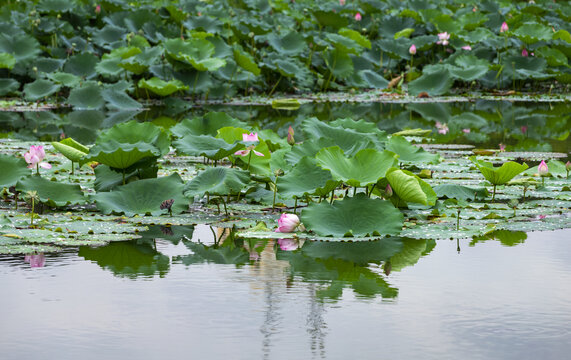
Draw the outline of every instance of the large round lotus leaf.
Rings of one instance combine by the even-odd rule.
[[[172,94],[178,91],[184,91],[190,88],[178,80],[172,80],[167,82],[156,77],[154,77],[148,80],[141,79],[138,84],[139,87],[149,90],[155,94],[162,96],[167,96]]]
[[[351,125],[343,123],[328,124],[321,121],[314,117],[302,121],[302,130],[308,139],[316,139],[328,138],[333,140],[334,144],[338,146],[348,155],[352,155],[363,149],[372,148],[381,148],[380,142],[379,133],[368,133],[364,132],[360,129],[355,129],[358,125],[353,120]]]
[[[95,144],[101,144],[113,140],[119,143],[129,143],[133,144],[143,142],[153,146],[160,152],[160,155],[164,155],[168,153],[170,144],[167,133],[159,127],[151,123],[140,123],[134,120],[127,122],[118,124],[100,135]]]
[[[214,71],[225,65],[226,61],[223,59],[210,57],[215,54],[215,47],[212,43],[205,39],[197,39],[183,40],[179,38],[167,40],[164,44],[166,50],[169,55],[176,60],[190,64],[196,69],[200,71]]]
[[[471,55],[463,55],[456,58],[455,63],[456,66],[452,66],[448,67],[449,70],[452,76],[457,79],[468,82],[478,79],[487,73],[489,69],[490,63],[484,59],[480,59],[475,56]]]
[[[73,88],[77,86],[81,83],[81,78],[75,75],[67,73],[61,72],[53,72],[55,73],[50,73],[46,74],[47,77],[57,83],[67,87]]]
[[[41,0],[38,4],[38,10],[48,12],[65,12],[71,10],[75,4],[66,0]]]
[[[392,152],[386,150],[382,152],[374,149],[364,149],[360,151],[352,158],[347,158],[338,146],[334,146],[320,150],[315,157],[318,163],[322,168],[330,170],[334,179],[342,181],[352,186],[361,187],[376,183],[380,178],[384,177],[388,169],[397,165],[397,156]]]
[[[335,28],[341,28],[347,26],[348,22],[347,18],[340,15],[340,14],[330,11],[326,11],[318,10],[313,12],[313,14],[321,26],[329,26]]]
[[[369,88],[384,89],[388,87],[389,81],[387,80],[382,76],[371,70],[363,70],[359,72],[359,74],[364,81],[365,81]]]
[[[94,76],[96,73],[95,69],[96,65],[99,61],[95,55],[85,52],[70,57],[64,66],[64,71],[81,77],[88,78]]]
[[[104,192],[98,193],[93,197],[99,210],[106,214],[113,213],[123,213],[128,216],[150,214],[154,216],[162,214],[168,214],[167,210],[160,209],[162,203],[166,200],[175,199],[171,209],[173,213],[180,213],[188,209],[189,201],[183,195],[184,183],[178,174],[175,173],[169,176],[153,179],[146,179],[133,182],[119,187],[111,192]]]
[[[362,47],[366,48],[371,49],[371,43],[369,39],[362,35],[357,31],[347,28],[341,28],[338,33],[343,36],[352,40]]]
[[[297,55],[303,51],[307,47],[303,36],[296,32],[293,31],[282,37],[275,33],[270,33],[267,38],[270,45],[281,55],[289,56],[293,55]]]
[[[409,172],[394,168],[393,168],[386,172],[386,177],[394,192],[401,200],[408,203],[409,202],[417,203],[425,205],[430,205],[434,204],[437,195],[427,183],[423,188],[421,179]]]
[[[0,34],[0,52],[12,54],[17,59],[17,63],[23,61],[36,58],[41,51],[39,42],[32,36],[25,34],[11,35],[13,34],[4,33],[6,34]]]
[[[552,39],[554,33],[551,27],[546,26],[542,24],[534,22],[535,23],[528,23],[524,24],[515,30],[514,33],[518,38],[527,44],[533,44],[539,41],[547,41]]]
[[[547,67],[547,62],[544,58],[528,56],[529,57],[515,56],[510,56],[505,58],[505,63],[509,65],[504,67],[504,75],[511,80],[514,78],[524,80],[531,78],[538,79],[544,79],[550,76],[545,72]]]
[[[322,55],[323,57],[323,61],[325,61],[328,69],[332,72],[335,77],[339,79],[345,79],[352,75],[354,71],[354,67],[353,62],[349,54],[338,49],[334,49],[336,50],[324,52]]]
[[[469,158],[478,168],[482,174],[488,181],[494,185],[501,185],[506,183],[520,173],[526,170],[529,166],[525,163],[521,164],[511,161],[506,162],[500,168],[494,167],[492,163],[480,160],[477,160],[475,156]]]
[[[41,57],[35,60],[33,64],[36,68],[39,73],[44,73],[49,74],[60,70],[65,61],[64,59],[57,59]]]
[[[101,108],[104,104],[104,100],[101,93],[101,88],[97,84],[92,82],[89,82],[84,84],[81,88],[74,88],[70,93],[68,99],[68,103],[75,108],[86,109],[96,109]]]
[[[173,142],[174,147],[181,152],[193,156],[204,156],[213,160],[219,160],[233,154],[240,149],[244,148],[244,144],[237,143],[229,144],[224,140],[215,138],[209,135],[185,135],[187,136]]]
[[[486,188],[473,188],[456,184],[442,184],[434,187],[434,190],[439,198],[443,197],[456,199],[461,200],[474,200],[478,199],[480,200],[484,199],[488,196],[488,192]]]
[[[13,69],[16,63],[16,59],[12,54],[6,53],[0,53],[0,69]]]
[[[20,86],[19,82],[13,79],[9,78],[0,78],[0,96],[3,96],[14,92],[18,90]]]
[[[549,66],[563,66],[568,67],[568,60],[566,55],[562,52],[552,47],[545,46],[535,50],[535,53],[542,57],[546,59]]]
[[[202,196],[207,193],[211,195],[221,195],[234,194],[242,190],[250,181],[250,172],[234,168],[215,167],[213,168],[209,168],[202,172],[185,185],[184,190],[184,194],[190,197],[197,196]]]
[[[149,243],[142,243],[138,240],[124,242],[113,242],[107,245],[98,247],[82,246],[79,248],[78,255],[86,259],[97,263],[101,268],[109,270],[116,276],[122,277],[133,278],[140,276],[148,277],[156,275],[163,276],[168,273],[170,266],[170,261],[169,257],[158,252]]]
[[[427,74],[422,75],[421,77],[411,82],[408,86],[408,90],[411,95],[416,96],[421,92],[425,92],[432,96],[436,96],[444,94],[448,92],[452,86],[454,79],[452,78],[448,69],[443,68],[443,69]]]
[[[248,125],[241,121],[231,117],[226,112],[210,112],[201,117],[197,117],[190,119],[185,119],[171,129],[172,134],[180,138],[189,134],[194,135],[207,135],[216,136],[219,129],[226,127],[233,127],[242,128]]]
[[[0,169],[3,169],[0,172],[0,189],[5,187],[9,187],[16,184],[17,182],[25,176],[30,175],[31,170],[27,168],[28,163],[22,158],[15,158],[15,157],[3,154],[0,154]]]
[[[38,79],[33,82],[26,84],[24,87],[24,91],[26,100],[31,101],[35,101],[46,97],[53,94],[59,90],[61,86],[52,82],[52,81],[45,79]]]
[[[388,141],[386,145],[386,149],[391,151],[399,155],[399,161],[403,162],[414,163],[433,163],[435,164],[439,162],[440,156],[437,154],[433,154],[426,151],[420,147],[414,146],[403,137],[401,136],[392,136]]]
[[[102,91],[102,96],[106,102],[106,108],[114,110],[139,110],[143,107],[140,103],[133,99],[123,91],[116,90],[111,88],[109,88]]]
[[[359,193],[353,197],[347,197],[340,201],[335,201],[332,205],[327,202],[315,203],[311,203],[307,208],[302,211],[301,220],[307,229],[312,231],[321,236],[333,236],[337,237],[350,236],[367,236],[396,235],[401,232],[404,219],[403,214],[388,201],[368,198],[365,194]]]
[[[126,169],[132,165],[145,158],[152,157],[160,157],[160,151],[154,146],[145,142],[141,141],[133,144],[129,143],[120,143],[114,140],[108,140],[108,141],[97,144],[90,148],[90,152],[83,160],[84,162],[95,161],[116,169]]]
[[[16,188],[20,192],[37,191],[37,194],[41,202],[46,204],[51,207],[59,207],[72,204],[82,204],[86,202],[86,199],[79,185],[74,185],[51,181],[39,176],[31,176],[21,180],[17,183]]]
[[[474,44],[479,43],[491,37],[495,36],[492,31],[484,27],[480,27],[470,32],[463,31],[457,34],[459,38],[469,43]]]
[[[339,185],[339,181],[334,181],[330,171],[324,170],[315,164],[315,161],[307,157],[303,157],[294,167],[291,171],[287,173],[283,176],[278,178],[278,192],[283,197],[303,197],[305,194],[323,196],[328,194],[332,191]]]
[[[94,169],[95,177],[94,188],[97,192],[110,191],[122,185],[123,185],[123,173],[112,169],[108,166],[104,165],[99,165]],[[153,178],[157,178],[158,168],[155,163],[147,166],[135,168],[133,170],[129,169],[125,172],[125,182],[129,183],[131,179],[137,180]]]
[[[233,53],[234,55],[234,59],[239,66],[255,75],[256,76],[260,75],[261,71],[257,64],[251,55],[238,49],[234,49]]]

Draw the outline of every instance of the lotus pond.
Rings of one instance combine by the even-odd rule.
[[[278,106],[165,106],[145,111],[62,110],[55,112],[0,112],[0,122],[5,138],[0,140],[3,196],[0,206],[0,285],[6,295],[1,298],[3,358],[18,359],[30,351],[40,351],[48,357],[75,358],[89,353],[98,358],[153,358],[191,354],[203,358],[343,358],[357,354],[362,358],[375,358],[384,353],[393,358],[560,358],[570,350],[571,242],[571,182],[568,164],[571,145],[569,139],[571,107],[567,101],[531,102],[476,100],[459,102],[361,103],[327,102],[285,109]]]

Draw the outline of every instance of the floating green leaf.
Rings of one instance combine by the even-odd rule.
[[[527,169],[528,165],[524,163],[520,164],[512,161],[508,161],[498,168],[494,167],[492,163],[480,160],[473,156],[469,158],[478,168],[482,174],[491,184],[496,185],[501,185],[506,183],[519,174]]]
[[[182,91],[189,90],[189,87],[185,85],[179,80],[172,80],[167,82],[156,77],[154,77],[148,80],[141,79],[137,85],[141,88],[147,89],[156,94],[160,96],[167,96],[172,94],[178,91]]]
[[[184,194],[189,197],[202,196],[205,194],[216,195],[221,195],[234,194],[241,191],[250,182],[250,172],[234,168],[216,167],[214,168],[209,168],[198,175],[185,185],[184,190]]]
[[[196,135],[188,134],[182,138],[173,142],[174,147],[181,152],[193,156],[204,156],[213,160],[219,160],[233,154],[240,149],[244,148],[244,144],[236,143],[230,144],[223,140],[215,138],[209,135]]]
[[[51,207],[60,207],[72,204],[82,204],[86,202],[86,199],[83,194],[79,185],[65,184],[65,183],[50,181],[39,176],[31,176],[19,181],[16,186],[16,189],[23,192],[30,191],[36,191],[41,202],[46,204]]]
[[[28,169],[26,161],[22,158],[18,158],[4,154],[0,154],[0,169],[3,169],[0,172],[0,189],[5,187],[9,187],[14,185],[21,179],[25,176],[30,175],[30,169]]]

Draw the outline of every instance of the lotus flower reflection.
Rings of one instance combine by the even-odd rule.
[[[299,247],[299,241],[296,239],[278,239],[277,242],[281,251],[290,251],[297,250]]]
[[[32,268],[44,267],[45,263],[45,255],[42,253],[38,254],[36,254],[26,255],[24,260],[29,263]]]
[[[24,154],[25,161],[29,164],[27,168],[36,168],[39,175],[39,166],[46,169],[50,169],[52,167],[49,163],[41,161],[45,158],[45,152],[42,145],[33,146],[35,145],[31,146],[30,147],[29,151]]]
[[[300,220],[298,216],[294,214],[289,214],[283,213],[280,217],[278,221],[278,228],[274,232],[289,233],[295,231],[295,230],[300,224]]]

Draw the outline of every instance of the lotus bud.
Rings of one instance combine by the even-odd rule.
[[[256,35],[252,32],[250,32],[248,35],[248,37],[252,38]]]
[[[544,160],[542,160],[538,167],[538,172],[540,176],[545,176],[548,174],[549,170],[547,165]]]
[[[506,32],[510,29],[509,28],[506,22],[503,22],[500,29],[500,33]]]
[[[393,193],[393,190],[389,183],[385,189],[385,194],[387,198],[388,198],[392,197]]]
[[[524,57],[528,57],[529,55],[528,51],[524,48],[522,51],[521,55]]]
[[[500,152],[504,152],[506,148],[506,145],[505,145],[501,143],[500,142],[499,147]]]
[[[362,17],[360,13],[358,11],[355,16],[355,20],[357,21],[361,21]]]
[[[411,55],[415,55],[416,53],[416,47],[414,44],[409,48],[409,52]]]
[[[571,171],[571,162],[569,161],[567,161],[565,165],[567,171]]]
[[[296,228],[300,225],[300,221],[297,215],[293,214],[289,214],[283,213],[280,217],[278,221],[278,228],[274,231],[276,232],[289,233],[295,231]]]
[[[292,146],[295,144],[294,135],[294,129],[290,126],[289,125],[287,139],[287,143]]]
[[[101,10],[101,5],[97,5],[95,8],[95,12],[97,15],[100,14]]]
[[[342,6],[345,5],[346,1],[347,0],[339,0],[339,4]]]

